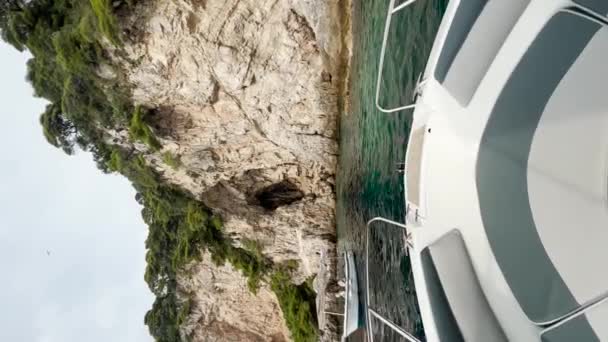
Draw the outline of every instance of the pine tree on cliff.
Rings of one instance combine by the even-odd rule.
[[[18,38],[19,34],[18,29],[19,28],[18,21],[19,14],[23,11],[25,4],[24,0],[0,0],[0,32],[3,40],[9,43],[22,52],[25,48]]]

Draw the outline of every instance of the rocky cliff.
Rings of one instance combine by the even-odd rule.
[[[252,242],[261,247],[263,254],[277,264],[298,260],[293,282],[299,283],[316,275],[315,286],[320,302],[330,306],[336,295],[327,289],[335,282],[335,177],[337,157],[337,132],[339,113],[343,110],[346,73],[349,56],[348,40],[350,4],[344,0],[156,0],[144,2],[123,19],[126,40],[115,60],[131,89],[134,102],[153,111],[152,126],[163,147],[159,152],[146,151],[146,146],[136,146],[165,180],[190,192],[223,218],[225,231],[239,244],[245,245]],[[195,341],[281,341],[289,339],[276,299],[264,285],[256,295],[247,292],[245,279],[230,266],[216,267],[204,256],[202,263],[192,266],[190,274],[180,280],[181,291],[193,295],[195,308],[185,328]],[[113,132],[115,143],[128,143],[126,132]],[[111,68],[101,68],[100,75],[106,78],[116,77]],[[166,165],[166,154],[179,160],[180,167]],[[330,322],[320,315],[321,330],[332,330],[324,326]],[[327,332],[322,338],[328,340],[336,337]]]
[[[190,317],[183,328],[183,333],[194,341],[218,342],[267,341],[278,342],[289,341],[290,335],[283,321],[280,308],[276,301],[275,295],[266,286],[262,286],[255,295],[248,289],[247,282],[231,265],[217,266],[212,262],[209,254],[204,254],[202,262],[193,265],[189,270],[191,276],[182,278],[180,282],[181,290],[192,298],[195,304],[191,311]]]

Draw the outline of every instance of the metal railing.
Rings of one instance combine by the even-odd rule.
[[[395,323],[386,318],[382,316],[373,309],[368,309],[368,314],[372,315],[379,320],[408,341],[413,342],[420,342],[415,336],[409,333]],[[373,341],[373,334],[371,329],[368,334],[370,341]],[[370,325],[371,327],[371,322]]]
[[[396,227],[403,229],[407,237],[407,228],[405,224],[400,223],[380,217],[376,217],[369,221],[366,228],[366,291],[367,331],[368,341],[373,342],[373,334],[371,318],[372,316],[379,320],[405,339],[410,342],[421,342],[416,337],[406,331],[390,320],[382,316],[370,307],[370,288],[369,265],[369,247],[370,233],[372,225],[377,222],[383,222]],[[410,244],[406,244],[406,248],[410,248]]]
[[[378,70],[376,91],[375,98],[375,104],[378,110],[385,113],[391,113],[403,110],[415,108],[416,104],[415,103],[404,106],[392,108],[384,108],[380,103],[380,91],[382,80],[382,75],[384,64],[386,49],[390,27],[393,15],[409,6],[418,0],[409,0],[396,7],[395,6],[395,0],[390,0],[389,8],[386,20],[381,52]],[[414,98],[425,82],[424,80],[421,81],[419,76],[414,92]]]

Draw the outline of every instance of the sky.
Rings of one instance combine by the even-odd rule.
[[[144,281],[145,256],[144,241],[148,231],[140,216],[141,207],[134,201],[135,192],[127,180],[120,175],[106,175],[97,169],[90,154],[81,151],[74,156],[68,156],[47,143],[43,136],[38,118],[45,105],[45,101],[33,97],[33,90],[25,78],[28,55],[0,42],[0,148],[0,321],[0,341],[29,342],[69,342],[73,341],[134,342],[152,340],[143,321],[145,313],[151,306],[153,298]]]

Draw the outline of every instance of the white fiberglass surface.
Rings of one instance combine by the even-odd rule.
[[[608,59],[608,28],[598,31],[561,81],[546,106],[533,138],[528,164],[528,185],[530,205],[539,236],[552,262],[577,301],[583,303],[593,299],[608,289],[608,275],[602,271],[608,258],[608,209],[606,200],[607,178],[606,174],[608,137],[608,98],[605,84],[608,79],[608,70],[605,66]]]

